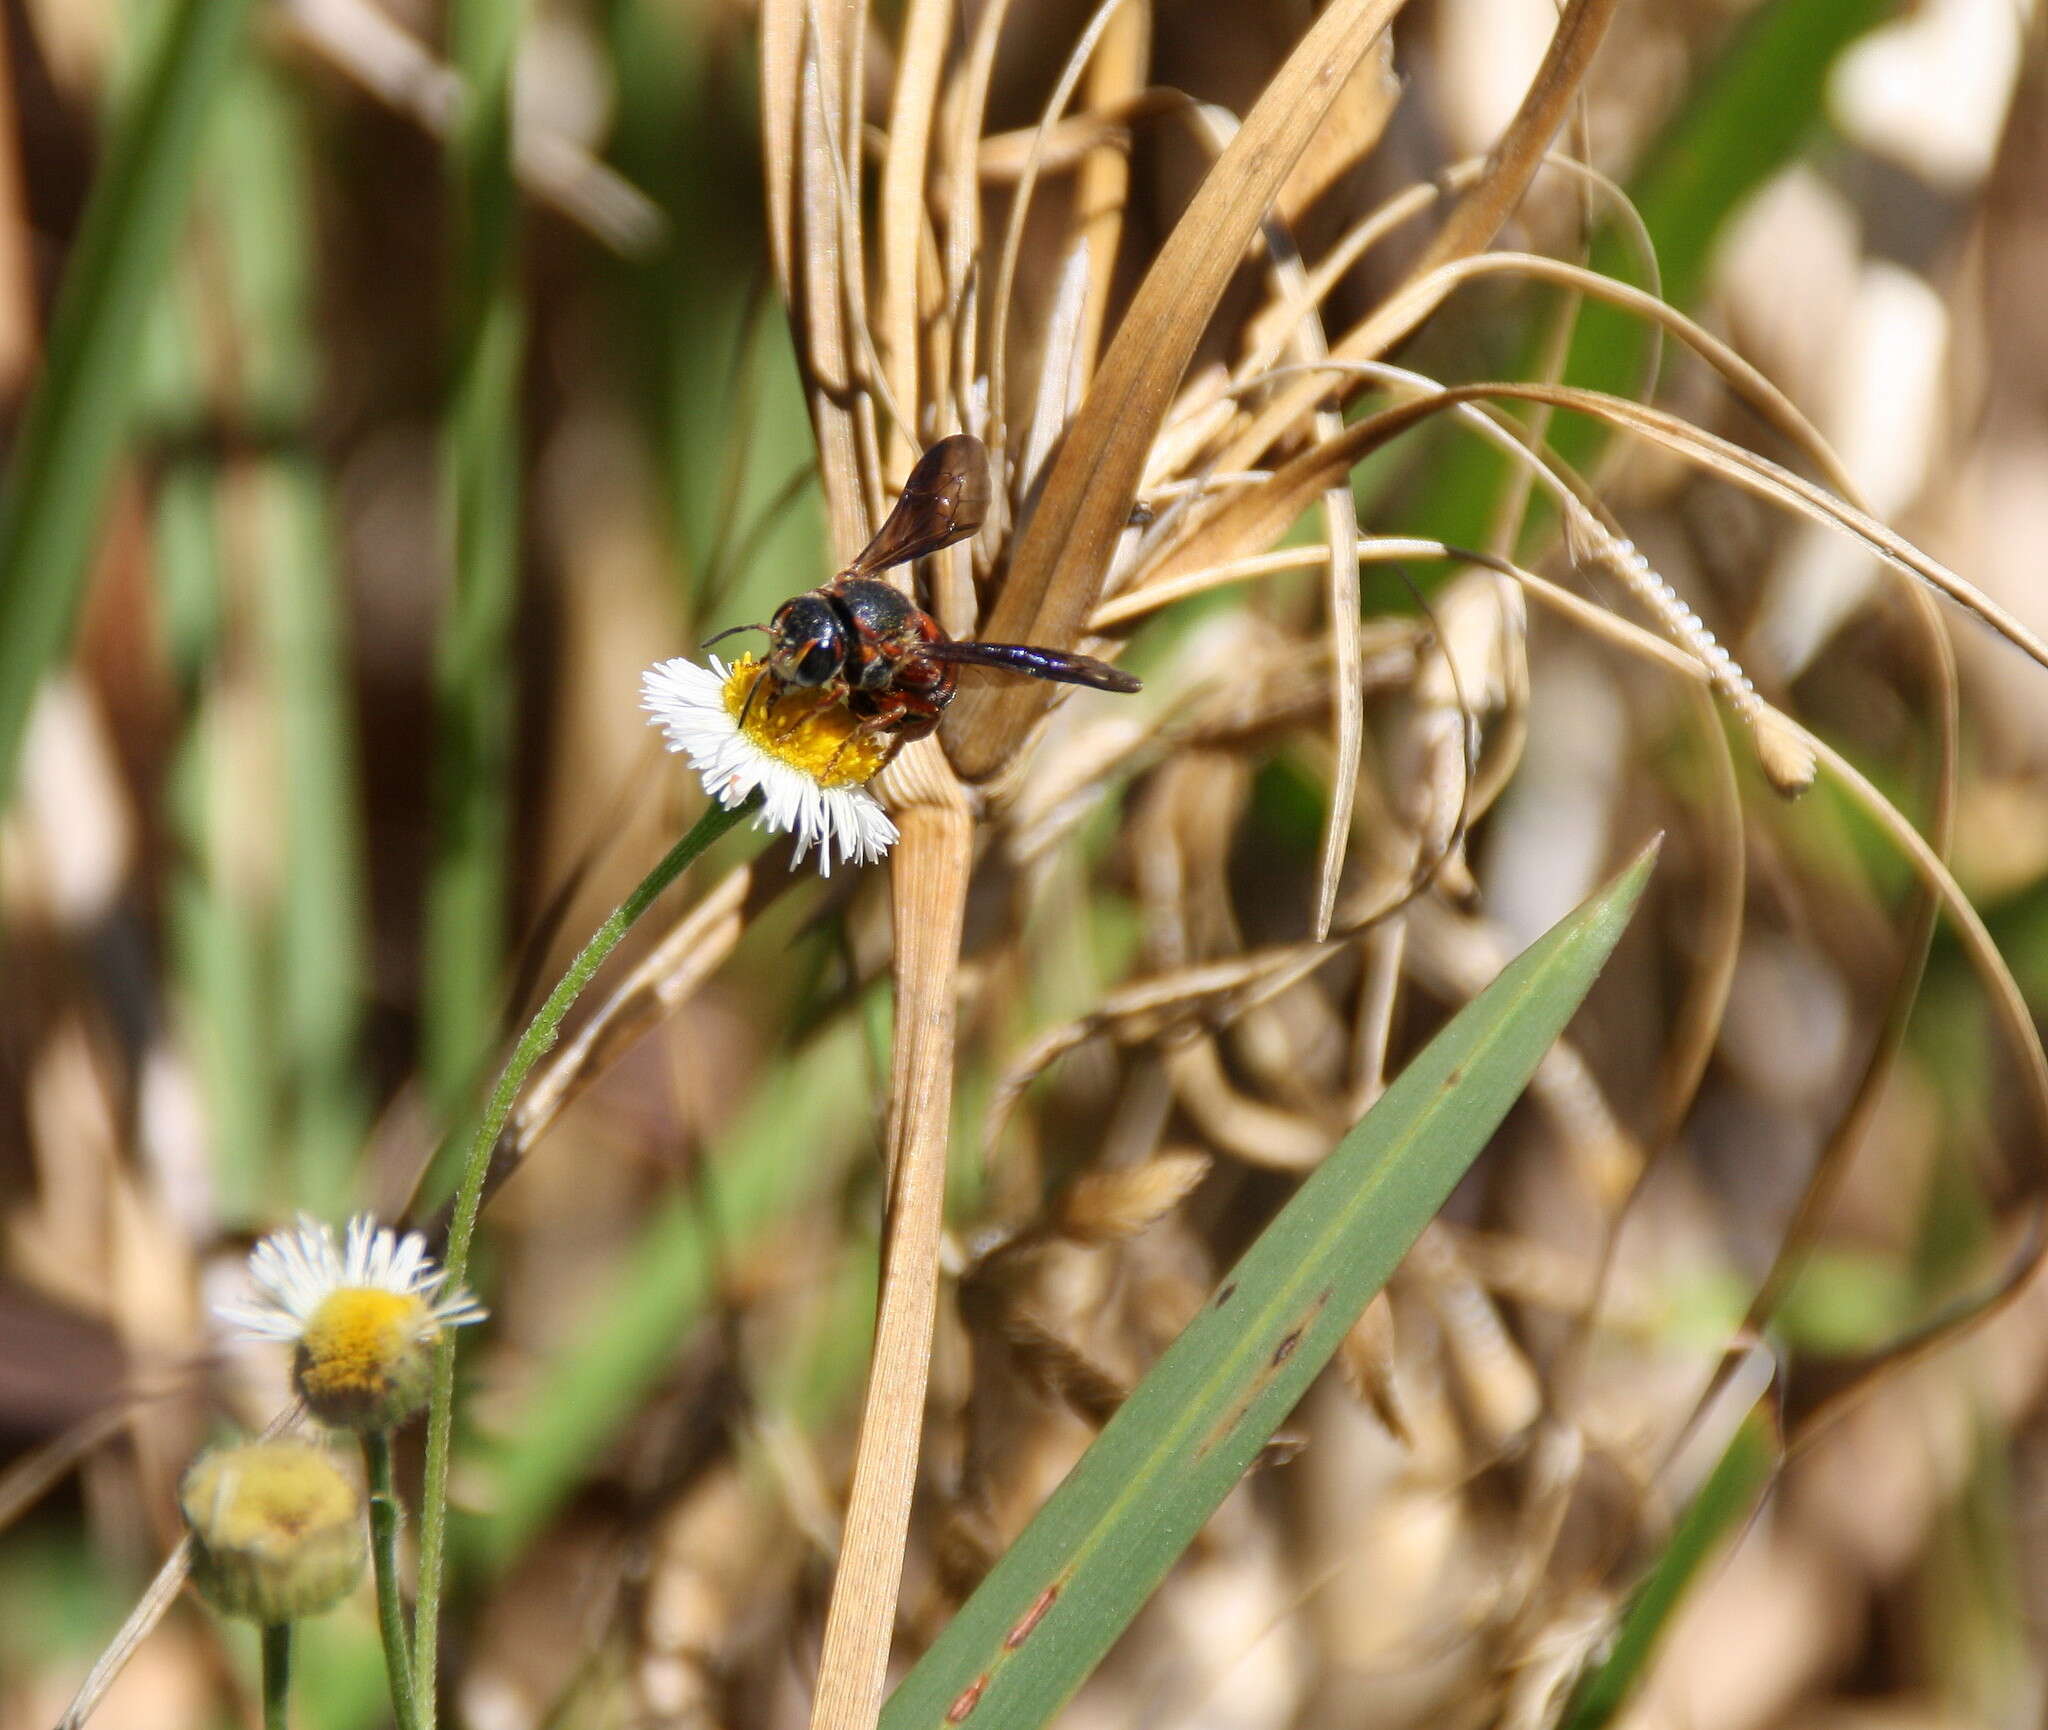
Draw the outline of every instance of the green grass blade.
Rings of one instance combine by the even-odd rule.
[[[1564,1720],[1566,1730],[1601,1730],[1623,1706],[1646,1669],[1658,1641],[1688,1586],[1728,1537],[1746,1521],[1772,1477],[1780,1451],[1767,1413],[1758,1409],[1746,1419],[1686,1511],[1659,1560],[1633,1596],[1604,1660],[1584,1679]]]
[[[161,429],[164,447],[150,504],[151,558],[181,728],[166,776],[164,817],[173,846],[166,913],[177,1030],[192,1055],[206,1106],[215,1204],[223,1220],[244,1224],[266,1218],[285,1197],[270,1193],[266,1180],[273,1130],[270,1020],[265,1002],[260,925],[244,872],[232,868],[232,728],[216,679],[226,656],[227,612],[220,545],[221,463],[205,441],[190,436],[211,411],[195,358],[206,349],[191,283],[180,273],[149,311],[136,418],[144,437]]]
[[[98,517],[134,405],[140,344],[185,211],[207,121],[244,40],[253,0],[181,0],[151,37],[114,127],[106,163],[93,189],[53,317],[44,369],[31,393],[0,501],[0,809],[10,801],[22,739],[37,682],[69,641],[98,527]]]
[[[759,123],[746,95],[753,73],[738,61],[708,13],[655,0],[610,0],[606,14],[617,81],[616,159],[626,175],[659,203],[671,239],[658,252],[614,265],[615,305],[609,333],[653,454],[676,570],[696,621],[707,628],[768,615],[782,598],[828,574],[817,568],[825,541],[823,506],[815,489],[780,507],[775,502],[789,477],[815,461],[808,405],[791,346],[769,304],[754,145]]]
[[[279,431],[275,450],[250,459],[249,492],[258,540],[257,598],[277,711],[284,846],[275,935],[277,1040],[284,1100],[292,1204],[326,1216],[346,1211],[367,1120],[359,1051],[367,947],[362,827],[349,684],[349,660],[325,473],[310,441],[320,365],[314,341],[312,181],[305,121],[292,92],[274,67],[251,64],[226,103],[215,177],[231,270],[241,369],[239,413],[257,427]]]
[[[455,262],[455,369],[445,447],[453,548],[453,581],[437,647],[437,843],[428,894],[425,952],[423,1065],[431,1101],[447,1121],[462,1115],[482,1059],[494,1045],[506,922],[514,705],[511,644],[519,563],[519,380],[524,334],[518,275],[519,202],[511,161],[511,74],[522,9],[517,0],[459,0],[450,10],[454,63],[467,91],[451,159]]]
[[[935,1730],[965,1721],[1013,1729],[1047,1722],[1105,1653],[1256,1456],[1497,1127],[1585,995],[1627,922],[1654,863],[1654,844],[1608,886],[1534,944],[1433,1040],[1294,1196],[1160,1360],[885,1706],[883,1730]]]
[[[161,430],[152,503],[153,557],[171,669],[189,725],[171,778],[169,815],[182,855],[169,907],[179,1004],[205,1087],[224,1217],[250,1223],[301,1207],[325,1216],[345,1211],[367,1115],[358,1066],[363,941],[360,843],[347,674],[322,472],[308,445],[317,363],[311,340],[307,168],[298,112],[274,69],[248,61],[230,79],[208,139],[201,200],[177,276],[155,307],[145,341],[140,428]],[[231,751],[234,693],[258,694],[281,742],[276,802],[246,786],[251,753]],[[275,878],[229,867],[242,832],[268,829],[274,802],[283,809],[283,869]],[[225,455],[197,433],[216,422],[251,432]]]

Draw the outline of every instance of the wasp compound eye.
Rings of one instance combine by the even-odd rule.
[[[776,643],[770,660],[777,675],[791,685],[809,687],[825,684],[839,672],[845,659],[844,633],[839,619],[829,602],[815,595],[803,595],[785,604],[776,614],[771,630]]]
[[[793,675],[796,682],[807,686],[821,684],[832,677],[839,667],[839,657],[831,644],[813,639],[798,657],[793,668]]]

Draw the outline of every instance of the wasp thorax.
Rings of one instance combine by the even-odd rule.
[[[812,592],[790,599],[775,614],[770,625],[771,647],[768,662],[776,676],[790,685],[812,687],[826,683],[841,671],[846,655],[844,627],[838,613],[827,598]]]

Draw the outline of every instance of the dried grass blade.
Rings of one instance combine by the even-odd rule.
[[[803,0],[761,0],[759,27],[761,71],[760,79],[765,190],[768,214],[767,229],[772,265],[784,302],[794,316],[797,306],[795,283],[795,217],[798,184],[797,139],[806,33]]]
[[[1082,381],[1080,348],[1087,296],[1092,278],[1092,251],[1085,238],[1077,238],[1058,271],[1042,346],[1037,393],[1025,431],[1025,440],[1012,465],[1018,497],[1028,499],[1070,418],[1079,396]]]
[[[944,249],[945,289],[949,305],[959,314],[963,313],[981,240],[978,144],[985,118],[996,53],[1011,0],[994,0],[977,20],[965,67],[954,83]],[[973,371],[969,367],[956,382],[963,394],[973,385]]]
[[[1002,454],[1008,442],[1008,360],[1012,302],[1025,231],[1048,140],[1073,95],[1094,52],[1127,0],[1102,0],[1069,51],[1045,104],[1012,198],[999,254],[985,337],[989,352],[990,426],[987,436],[992,464],[999,475],[1009,471]]]
[[[1410,274],[1421,278],[1445,262],[1484,250],[1521,201],[1550,144],[1566,120],[1619,0],[1571,0],[1560,18],[1546,53],[1514,118],[1490,154],[1487,173],[1459,201]]]
[[[1121,236],[1130,175],[1126,152],[1117,141],[1102,141],[1089,149],[1083,159],[1076,196],[1075,234],[1089,248],[1089,281],[1076,341],[1079,377],[1084,383],[1092,375],[1098,360]],[[1088,112],[1098,114],[1142,99],[1148,70],[1152,20],[1149,0],[1133,0],[1118,12],[1089,63],[1084,89]]]
[[[1322,494],[1326,546],[1329,554],[1325,572],[1325,603],[1335,671],[1332,717],[1336,762],[1319,847],[1311,933],[1319,941],[1330,933],[1354,811],[1364,735],[1363,650],[1357,508],[1348,477]],[[1304,317],[1297,349],[1310,364],[1327,356],[1327,348],[1320,318],[1312,308]],[[1314,419],[1315,435],[1326,440],[1342,434],[1343,418],[1335,409],[1317,409]],[[1299,266],[1281,273],[1282,281],[1299,282]]]
[[[798,111],[800,228],[796,299],[792,305],[816,438],[835,561],[843,565],[856,554],[870,533],[869,482],[879,485],[879,476],[864,477],[854,408],[855,390],[842,273],[861,269],[859,257],[844,250],[833,117],[820,68],[827,58],[814,38],[804,54]]]
[[[1329,935],[1354,812],[1364,733],[1363,651],[1356,506],[1348,476],[1325,490],[1321,499],[1327,555],[1324,565],[1325,606],[1334,667],[1332,726],[1335,759],[1329,803],[1323,818],[1311,919],[1311,936],[1319,941]],[[1299,363],[1311,371],[1328,357],[1328,347],[1316,299],[1308,294],[1307,273],[1293,237],[1277,213],[1265,223],[1266,242],[1273,259],[1274,304],[1299,307],[1290,341]],[[1236,124],[1214,107],[1204,106],[1194,110],[1194,128],[1219,149],[1226,148]],[[1328,440],[1341,434],[1344,420],[1334,408],[1316,407],[1310,415],[1314,437]]]
[[[920,257],[925,218],[925,191],[930,165],[930,143],[945,52],[954,21],[953,0],[912,0],[902,33],[880,196],[881,258],[881,345],[893,401],[912,416],[921,412],[918,371],[920,331],[925,310],[920,304]],[[897,425],[887,446],[886,469],[893,474],[907,473],[916,458],[923,428]]]
[[[731,871],[664,936],[553,1059],[536,1071],[491,1153],[482,1188],[481,1208],[489,1203],[562,1114],[638,1040],[679,1009],[732,952],[754,917],[796,881],[786,868],[787,842]],[[444,1242],[455,1204],[451,1196],[425,1228],[432,1242]]]
[[[369,0],[282,0],[276,9],[282,26],[368,94],[438,138],[451,131],[462,96],[460,79],[397,21]],[[514,157],[520,181],[530,197],[546,203],[621,257],[648,258],[671,237],[662,210],[630,181],[570,137],[523,120],[515,124]]]
[[[1338,181],[1362,163],[1376,147],[1398,103],[1403,85],[1394,69],[1392,35],[1384,33],[1351,73],[1348,86],[1334,105],[1328,122],[1320,129],[1281,187],[1277,202],[1279,220],[1291,227]]]
[[[1286,175],[1402,0],[1337,0],[1317,20],[1248,115],[1236,139],[1205,180],[1144,279],[1054,463],[1039,505],[1017,546],[1006,586],[985,628],[989,638],[1071,646],[1096,601],[1118,538],[1127,523],[1147,455],[1201,333]],[[995,771],[1049,697],[1019,681],[1009,688],[966,691],[950,713],[946,737],[957,768],[972,780]]]
[[[11,1529],[35,1503],[78,1468],[85,1458],[126,1428],[131,1421],[131,1395],[110,1400],[65,1431],[18,1454],[0,1472],[0,1533]]]
[[[1776,710],[1778,723],[1801,737],[1820,763],[1860,810],[1892,840],[1930,894],[1938,899],[1987,995],[2016,1062],[2042,1141],[2048,1141],[2048,1055],[2023,993],[1985,925],[1937,849],[1867,778],[1828,744]],[[1916,1361],[1959,1332],[1983,1321],[2015,1296],[2034,1273],[2048,1245],[2048,1196],[2036,1195],[2034,1219],[2005,1269],[1985,1289],[1967,1295],[1890,1351],[1873,1354],[1873,1375]],[[1709,674],[1697,659],[1640,626],[1619,618],[1540,577],[1502,562],[1533,597],[1632,653],[1704,684]],[[1866,1385],[1860,1377],[1806,1420],[1803,1436]]]
[[[1109,152],[1123,159],[1136,124],[1188,109],[1196,100],[1181,90],[1147,86],[1064,117],[1048,128],[1041,125],[985,135],[977,147],[977,172],[985,185],[1008,186],[1018,183],[1035,156],[1040,174],[1081,173],[1093,152]],[[1091,92],[1119,25],[1135,14],[1129,6],[1118,12],[1089,66],[1084,87]]]
[[[1921,882],[1937,893],[1991,1001],[2020,1067],[2037,1124],[2036,1149],[2048,1143],[2048,1057],[2024,995],[1989,932],[1935,848],[1872,783],[1827,744],[1809,733],[1806,737],[1824,768],[1833,774],[1868,815],[1902,847]],[[1866,1355],[1863,1369],[1795,1419],[1794,1442],[1802,1447],[1881,1378],[1899,1372],[1996,1315],[2021,1294],[2048,1257],[2048,1177],[2037,1154],[2031,1178],[2031,1210],[2027,1225],[2001,1272],[1982,1287],[1946,1303],[1934,1317],[1891,1346]],[[1872,1062],[1889,1062],[1890,1027]]]
[[[1707,687],[1694,683],[1686,693],[1705,747],[1709,774],[1702,798],[1709,847],[1698,876],[1706,887],[1699,900],[1694,964],[1673,1018],[1673,1031],[1659,1067],[1642,1157],[1633,1178],[1604,1223],[1590,1288],[1573,1318],[1573,1327],[1553,1380],[1552,1409],[1568,1414],[1581,1409],[1589,1362],[1600,1327],[1612,1321],[1611,1306],[1623,1231],[1661,1153],[1676,1139],[1692,1107],[1718,1041],[1732,991],[1746,907],[1748,841],[1733,753]],[[1716,1375],[1731,1375],[1741,1354],[1730,1353]],[[1714,1402],[1711,1391],[1694,1405],[1696,1415]]]
[[[1908,915],[1901,954],[1877,1036],[1853,1092],[1822,1147],[1772,1261],[1733,1339],[1760,1338],[1791,1288],[1825,1226],[1850,1165],[1872,1123],[1904,1044],[1939,921],[1942,903],[1936,887],[1923,881]],[[1953,840],[1959,776],[1959,685],[1953,646],[1934,598],[1919,583],[1905,582],[1905,594],[1926,645],[1941,750],[1935,776],[1935,801],[1926,836],[1931,853],[1945,863]],[[1695,1414],[1707,1411],[1739,1369],[1743,1353],[1739,1344],[1731,1345],[1695,1405]]]
[[[1974,586],[1870,515],[1782,466],[1672,414],[1604,393],[1561,387],[1504,385],[1457,388],[1446,395],[1464,400],[1476,395],[1555,404],[1594,416],[1639,435],[1765,499],[1852,534],[1887,564],[1937,590],[2043,666],[2048,666],[2048,643]]]
[[[1935,839],[1926,837],[1844,757],[1781,712],[1773,711],[1776,723],[1803,740],[1823,769],[1900,850],[1929,896],[1946,912],[2021,1072],[2025,1092],[2042,1134],[2048,1137],[2048,1056],[2020,988],[1985,925],[1963,892],[1943,858],[1949,825],[1953,675],[1940,648],[1936,672],[1944,707],[1944,760]],[[1866,1355],[1858,1372],[1830,1385],[1836,1390],[1799,1418],[1794,1445],[1803,1448],[1882,1377],[1899,1373],[2004,1310],[2034,1277],[2048,1251],[2048,1191],[2036,1170],[2029,1221],[2004,1266],[1987,1284],[1946,1304],[1934,1317],[1889,1347]],[[1627,651],[1704,685],[1709,673],[1695,656],[1506,560],[1496,566],[1517,578],[1533,598]],[[1853,1138],[1869,1091],[1891,1061],[1893,1036],[1889,1021],[1837,1135]],[[1910,996],[1908,981],[1919,948],[1917,924],[1910,934],[1907,966],[1898,989]],[[1903,1014],[1896,995],[1891,1013]]]
[[[849,1015],[776,1061],[738,1115],[717,1134],[683,1187],[654,1202],[606,1271],[583,1294],[586,1325],[539,1358],[525,1382],[520,1414],[497,1429],[475,1459],[487,1483],[491,1517],[468,1524],[464,1550],[495,1570],[515,1562],[626,1431],[674,1362],[678,1342],[735,1298],[723,1276],[780,1243],[844,1184],[848,1165],[873,1152],[867,1122],[842,1102],[860,1097],[867,1053],[856,1018]]]
[[[728,957],[753,919],[796,881],[781,863],[779,848],[732,870],[680,919],[527,1087],[511,1119],[510,1133],[521,1153],[528,1149],[625,1048],[675,1012]]]
[[[1854,482],[1814,424],[1782,391],[1732,347],[1654,293],[1580,265],[1524,252],[1494,251],[1444,265],[1441,275],[1450,285],[1494,274],[1518,276],[1560,287],[1643,318],[1683,341],[1714,368],[1736,396],[1780,435],[1800,446],[1835,490],[1855,503]]]
[[[141,1645],[155,1629],[176,1600],[190,1572],[191,1546],[189,1538],[183,1538],[174,1546],[109,1645],[91,1667],[58,1722],[56,1730],[82,1730]],[[261,1439],[269,1441],[283,1434],[299,1422],[304,1410],[295,1399],[265,1426]]]
[[[1244,547],[1268,544],[1309,505],[1334,476],[1393,438],[1437,414],[1485,400],[1525,401],[1567,408],[1636,434],[1765,499],[1853,535],[1889,565],[1947,596],[2039,663],[2048,667],[2048,643],[1968,582],[1879,521],[1799,475],[1679,417],[1609,394],[1560,386],[1493,382],[1450,387],[1371,415],[1347,427],[1341,436],[1292,460],[1261,483],[1233,491],[1158,567],[1154,579],[1163,583],[1235,556]]]
[[[184,1538],[172,1550],[115,1637],[92,1666],[58,1722],[56,1730],[82,1730],[139,1646],[153,1632],[181,1591],[191,1568],[190,1538]]]
[[[1431,208],[1440,197],[1478,180],[1486,164],[1469,162],[1453,165],[1436,182],[1406,187],[1356,224],[1315,266],[1308,290],[1319,303],[1368,250]],[[1219,467],[1250,467],[1322,395],[1324,386],[1306,378],[1257,410],[1219,456]],[[1334,359],[1347,363],[1373,362],[1389,345],[1383,334],[1406,318],[1409,299],[1425,304],[1433,294],[1441,301],[1436,278],[1474,262],[1458,259],[1423,279],[1411,278],[1403,289],[1340,337],[1332,352]],[[1605,199],[1646,281],[1656,286],[1659,268],[1647,228],[1625,191],[1605,176],[1572,158],[1550,153],[1542,165],[1572,177]],[[1278,354],[1283,320],[1276,320],[1276,333],[1248,354],[1236,374],[1240,387],[1271,365]]]
[[[934,1324],[952,1087],[957,960],[971,856],[972,826],[962,801],[915,804],[898,812],[902,837],[891,859],[896,951],[896,1002],[888,1135],[889,1179],[883,1269],[873,1356],[838,1567],[834,1579],[811,1718],[812,1730],[870,1730],[880,1712],[916,1475]]]

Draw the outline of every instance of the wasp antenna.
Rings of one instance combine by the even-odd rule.
[[[774,676],[770,669],[764,666],[757,671],[747,691],[737,722],[738,727],[743,733],[755,699]],[[775,697],[771,692],[768,712],[772,718]],[[752,627],[736,627],[743,629]]]
[[[762,624],[742,624],[724,630],[703,641],[700,647],[707,648],[733,635],[748,631],[768,632],[769,627]]]

